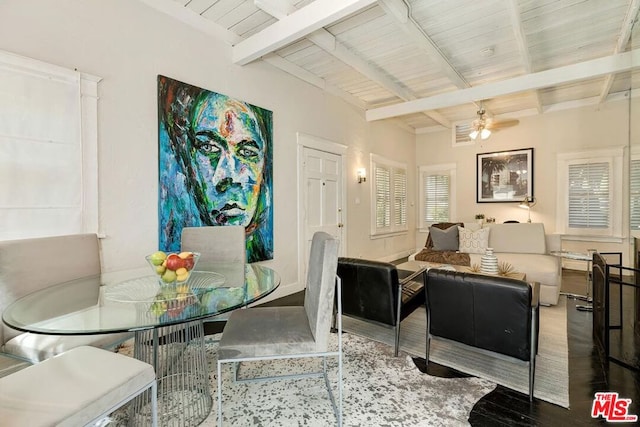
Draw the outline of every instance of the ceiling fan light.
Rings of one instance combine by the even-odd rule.
[[[477,130],[473,130],[469,135],[469,137],[473,140],[474,140],[478,137],[479,131]]]
[[[480,136],[482,140],[486,139],[491,135],[491,131],[485,128],[483,128],[480,133]]]

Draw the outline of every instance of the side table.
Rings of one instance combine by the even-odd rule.
[[[587,262],[586,277],[586,284],[585,295],[563,292],[561,294],[574,299],[585,301],[588,304],[580,305],[576,305],[576,309],[580,311],[593,311],[592,298],[590,295],[590,290],[592,286],[591,268],[592,268],[593,253],[598,252],[594,249],[589,249],[587,253],[564,251],[553,251],[549,253],[552,255],[557,256],[562,258]]]

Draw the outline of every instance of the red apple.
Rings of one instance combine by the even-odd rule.
[[[193,254],[189,254],[186,258],[183,259],[184,265],[185,268],[190,271],[191,270],[193,269],[195,261]]]
[[[166,260],[166,265],[167,269],[174,271],[175,271],[180,268],[184,267],[184,260],[181,258],[176,254],[169,254]]]

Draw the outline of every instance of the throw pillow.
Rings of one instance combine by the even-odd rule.
[[[459,237],[458,227],[454,226],[444,230],[431,226],[429,230],[433,243],[433,250],[440,251],[458,251]]]
[[[488,246],[490,228],[482,228],[476,231],[469,230],[462,227],[458,227],[459,237],[459,250],[463,253],[476,253],[483,254]]]

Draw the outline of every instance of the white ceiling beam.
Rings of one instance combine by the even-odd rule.
[[[445,56],[431,39],[414,20],[405,2],[401,0],[379,0],[379,3],[387,15],[394,17],[398,25],[409,37],[417,46],[426,52],[430,60],[434,61],[440,69],[455,86],[461,89],[471,86],[458,71],[453,67]],[[407,16],[406,21],[398,17]]]
[[[596,105],[598,101],[598,96],[587,98],[585,98],[548,105],[544,109],[544,113],[556,112],[561,111]],[[493,117],[499,119],[501,118],[510,119],[528,117],[540,114],[535,108],[514,111]],[[436,132],[445,130],[445,128],[436,125],[414,129],[416,134],[420,134]],[[627,97],[627,93],[617,93],[609,96],[606,102],[622,101]],[[640,97],[640,92],[636,96]]]
[[[518,0],[508,0],[506,3],[518,49],[522,58],[526,73],[528,74],[533,73],[531,57],[530,58],[526,35],[523,27],[518,4]],[[534,93],[534,97],[536,108],[539,114],[543,113],[543,108],[537,89]]]
[[[360,109],[366,109],[367,105],[366,103],[350,94],[328,83],[325,80],[287,60],[276,54],[268,54],[262,58],[264,61],[281,70],[321,89],[331,93],[341,98]]]
[[[277,54],[273,53],[264,56],[262,59],[266,62],[310,84],[324,90],[326,87],[326,81],[322,78],[289,61]]]
[[[486,99],[554,86],[576,81],[600,77],[607,74],[624,72],[640,65],[640,48],[632,51],[539,72],[478,86],[428,97],[388,106],[371,109],[366,112],[366,117],[368,121],[378,120],[463,104],[478,99]]]
[[[409,10],[407,6],[403,1],[387,0],[379,0],[378,2],[383,9],[387,15],[391,15],[398,21],[403,24],[407,23],[409,19]]]
[[[613,54],[616,54],[624,50],[631,36],[632,27],[640,9],[640,0],[633,0],[630,4],[625,17]],[[599,100],[597,104],[597,108],[606,101],[612,86],[616,74],[608,74],[605,78],[602,89],[599,96]]]
[[[232,49],[232,62],[241,65],[245,65],[257,59],[305,36],[325,26],[375,3],[377,0],[317,0],[283,18],[270,26],[235,45]]]
[[[413,93],[395,82],[385,73],[361,58],[341,43],[328,31],[322,28],[306,36],[306,38],[327,52],[343,62],[371,80],[383,87],[396,96],[406,101],[418,98]],[[282,19],[295,13],[296,10],[290,0],[254,0],[254,4],[265,12],[270,14],[276,18]],[[437,122],[445,126],[451,127],[451,122],[443,115],[434,111],[424,113]]]
[[[258,8],[262,10],[266,13],[280,20],[284,18],[288,15],[296,11],[296,9],[293,5],[290,0],[254,0],[254,5]]]

